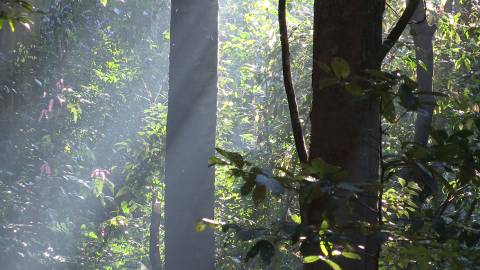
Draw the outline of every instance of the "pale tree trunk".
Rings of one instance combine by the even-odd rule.
[[[151,213],[149,233],[150,233],[149,238],[149,261],[150,259],[151,270],[162,270],[162,265],[160,257],[159,240],[159,236],[161,221],[161,206],[157,196],[157,191],[154,189],[152,192],[153,196],[151,206]]]
[[[200,233],[194,231],[196,220],[203,217],[214,218],[214,170],[208,167],[208,158],[214,155],[214,148],[216,124],[217,78],[218,18],[218,2],[214,0],[172,0],[171,5],[170,85],[168,101],[168,110],[166,150],[165,238],[166,248],[166,257],[165,266],[167,270],[214,270],[214,238],[212,230]]]
[[[418,64],[416,69],[418,90],[423,93],[420,97],[421,106],[418,110],[415,125],[415,136],[414,141],[420,145],[426,146],[428,142],[429,132],[431,128],[433,113],[435,106],[435,98],[432,94],[433,88],[433,38],[435,31],[435,26],[429,25],[426,16],[424,2],[420,1],[417,9],[412,19],[417,23],[411,24],[411,33],[413,37],[415,47],[416,59],[423,64]]]

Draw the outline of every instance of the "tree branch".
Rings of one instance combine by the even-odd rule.
[[[300,162],[305,163],[308,161],[308,157],[299,116],[298,108],[294,91],[292,79],[290,63],[290,55],[286,17],[286,0],[279,0],[278,11],[278,18],[280,31],[280,35],[282,54],[282,63],[284,84],[288,103],[291,121],[293,135],[297,152]]]
[[[381,62],[393,47],[398,40],[408,24],[419,4],[420,0],[407,0],[407,4],[406,8],[398,21],[387,37],[384,41],[378,57]]]

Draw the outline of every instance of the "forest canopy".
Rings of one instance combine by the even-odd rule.
[[[393,269],[480,269],[480,2],[476,0],[125,0],[0,0],[0,270],[102,269],[201,270],[224,269],[388,270]]]

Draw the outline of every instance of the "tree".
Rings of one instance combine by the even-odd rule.
[[[217,73],[218,5],[217,1],[207,0],[173,0],[171,8],[170,87],[169,93],[166,148],[166,192],[165,196],[166,212],[166,269],[214,269],[214,240],[212,231],[201,235],[195,232],[194,225],[197,219],[203,217],[213,217],[214,187],[214,170],[207,167],[209,157],[214,155],[216,116]]]
[[[430,131],[435,103],[434,95],[428,94],[432,92],[433,76],[433,46],[432,42],[436,27],[428,24],[426,10],[423,1],[420,1],[416,11],[412,18],[414,22],[411,26],[411,33],[413,37],[415,48],[416,57],[418,62],[416,70],[417,78],[418,90],[423,93],[420,97],[421,106],[420,106],[415,125],[415,142],[423,146],[427,145],[429,131]]]
[[[348,174],[341,181],[352,184],[378,183],[381,146],[380,101],[377,95],[365,95],[362,99],[354,97],[356,90],[366,93],[369,86],[362,78],[362,72],[368,70],[381,70],[381,63],[408,24],[419,1],[410,1],[401,17],[385,41],[382,41],[382,26],[385,1],[377,0],[353,1],[314,1],[313,71],[312,78],[313,98],[311,112],[311,138],[309,162],[319,158],[331,165],[337,166]],[[353,204],[347,203],[352,196],[349,192],[338,193],[335,201],[317,187],[315,198],[301,201],[302,224],[319,228],[326,219],[342,230],[349,243],[355,247],[364,246],[362,262],[345,259],[338,259],[342,269],[378,269],[379,240],[375,232],[363,233],[357,224],[364,222],[373,226],[378,224],[379,211],[378,204],[378,193],[374,191],[360,194]],[[298,132],[298,114],[292,113],[292,124],[300,160],[305,161],[304,146],[298,143],[303,140]],[[319,239],[312,236],[304,252],[307,257],[321,255]],[[283,51],[285,84],[288,96],[290,90],[288,62],[288,49],[285,48],[287,43],[282,41]],[[320,269],[324,263],[319,259],[316,263],[306,263],[303,269]],[[307,185],[301,197],[311,196],[311,188]],[[283,14],[279,12],[282,34],[282,18]],[[288,99],[291,105],[294,96]],[[281,4],[279,10],[285,9]]]

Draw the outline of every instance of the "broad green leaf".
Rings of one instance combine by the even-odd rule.
[[[128,186],[123,186],[125,187],[120,188],[115,195],[116,198],[121,197],[121,196],[126,194],[130,191],[129,190]]]
[[[321,70],[326,73],[329,74],[331,73],[331,70],[329,66],[325,63],[320,61],[316,61],[316,63]]]
[[[335,57],[331,62],[331,66],[333,71],[335,75],[338,79],[347,79],[351,72],[349,63],[344,59],[339,57]]]
[[[95,196],[98,197],[103,193],[104,181],[101,179],[98,178],[94,180],[94,189],[93,191]]]
[[[313,263],[323,258],[322,256],[308,256],[304,258],[303,262],[306,263]]]
[[[241,154],[234,152],[227,151],[219,148],[216,148],[217,152],[235,165],[240,168],[242,168],[245,164],[245,162]]]
[[[342,270],[342,269],[338,264],[333,261],[329,259],[325,258],[324,261],[326,263],[333,269],[336,270]]]
[[[352,252],[342,252],[341,255],[346,258],[356,260],[360,260],[361,258],[361,256],[356,253]]]
[[[320,248],[322,252],[325,256],[329,256],[329,252],[323,240],[320,244]]]
[[[225,165],[228,163],[223,160],[217,157],[213,156],[214,157],[210,157],[208,161],[208,166],[210,167],[216,165]]]
[[[301,217],[298,215],[295,214],[290,216],[293,222],[295,222],[297,224],[301,224]]]
[[[95,240],[99,238],[98,237],[96,233],[94,232],[90,232],[84,235],[88,238],[93,239]]]
[[[130,210],[128,202],[124,201],[122,201],[121,204],[121,208],[123,213],[128,214],[130,213]]]
[[[108,4],[108,0],[100,0],[100,3],[104,6],[106,6]]]
[[[12,32],[15,32],[15,23],[13,19],[9,17],[8,19],[7,17],[7,20],[9,24],[10,28]]]

